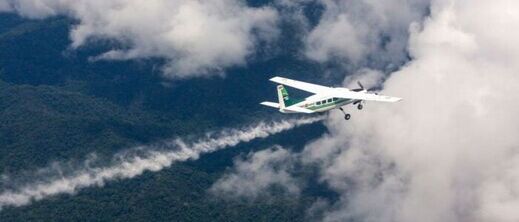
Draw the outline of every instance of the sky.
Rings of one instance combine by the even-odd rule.
[[[382,88],[382,93],[404,98],[399,104],[367,103],[361,112],[349,107],[354,117],[346,123],[341,115],[329,115],[325,122],[329,133],[307,145],[303,151],[298,153],[282,147],[273,147],[235,160],[235,166],[210,189],[224,196],[228,190],[243,190],[232,195],[251,195],[272,184],[284,186],[289,193],[296,195],[304,184],[291,171],[294,163],[318,165],[320,180],[341,196],[337,202],[317,201],[312,209],[321,212],[322,221],[343,221],[353,219],[368,221],[519,221],[519,134],[519,95],[517,87],[519,83],[519,2],[511,0],[419,0],[415,1],[401,0],[281,0],[259,7],[253,7],[237,0],[190,1],[178,0],[127,1],[119,0],[0,0],[0,11],[9,11],[34,20],[63,14],[79,21],[70,34],[71,48],[77,48],[101,39],[124,42],[125,48],[116,48],[94,56],[93,60],[124,60],[150,58],[163,58],[168,62],[162,67],[165,78],[192,78],[224,74],[227,67],[246,66],[262,43],[271,44],[280,39],[282,19],[296,19],[302,26],[300,55],[307,60],[323,64],[338,61],[354,68],[341,83],[347,86],[359,79]],[[313,26],[299,9],[310,2],[323,5],[322,17]],[[372,67],[371,62],[384,65]],[[295,13],[288,16],[280,12]]]

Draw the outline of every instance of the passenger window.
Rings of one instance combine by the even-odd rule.
[[[321,102],[316,102],[316,105],[321,105]]]
[[[333,101],[337,101],[339,99],[335,97],[334,96]]]
[[[324,103],[322,104],[326,103],[326,100],[324,100],[320,102]]]
[[[328,99],[327,101],[328,103],[332,102],[332,99]]]

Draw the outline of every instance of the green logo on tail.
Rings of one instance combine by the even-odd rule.
[[[280,85],[277,87],[278,91],[278,96],[280,100],[282,99],[284,101],[278,101],[285,106],[290,106],[300,101],[296,101],[296,100],[290,98],[288,92],[283,85]]]

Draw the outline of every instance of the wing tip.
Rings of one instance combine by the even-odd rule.
[[[279,76],[275,76],[269,79],[269,80],[274,82],[279,81],[285,79],[285,78]]]
[[[399,97],[383,96],[383,97],[387,98],[385,100],[388,102],[398,102],[402,100],[403,99]]]

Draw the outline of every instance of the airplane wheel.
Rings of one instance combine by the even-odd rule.
[[[346,119],[344,120],[348,120],[352,117],[351,116],[350,114],[346,114],[344,118]]]
[[[357,106],[358,110],[362,110],[363,109],[363,105],[361,104],[360,104]]]

